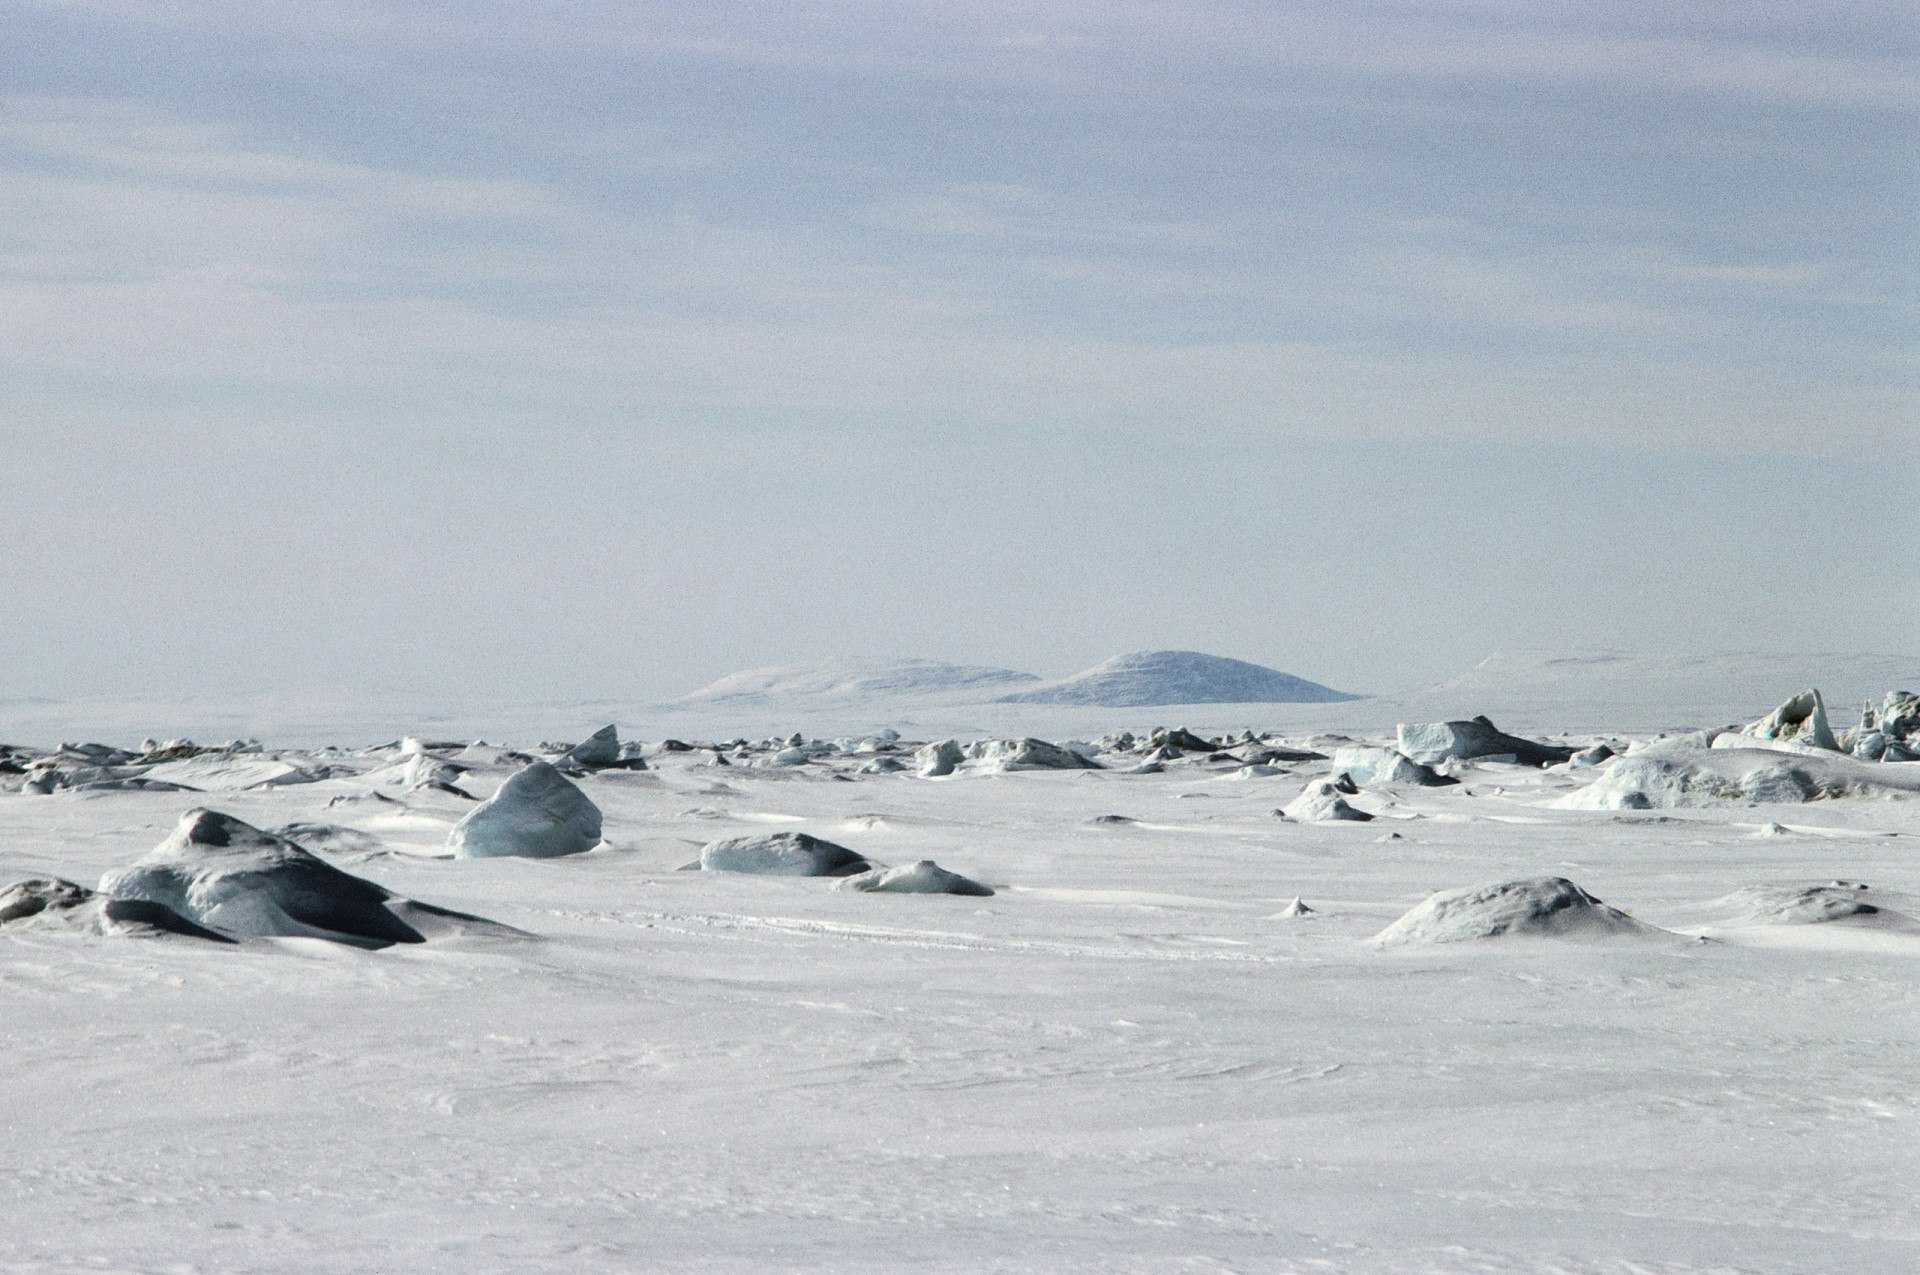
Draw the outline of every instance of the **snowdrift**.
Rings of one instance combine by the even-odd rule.
[[[161,905],[194,924],[239,935],[317,937],[366,948],[424,942],[429,933],[463,932],[514,935],[521,933],[488,921],[405,899],[370,881],[342,872],[295,844],[216,811],[198,807],[185,813],[168,839],[133,864],[103,875],[98,892],[119,900],[142,900]]]
[[[1844,921],[1847,925],[1920,933],[1920,922],[1886,905],[1866,885],[1845,881],[1831,881],[1820,884],[1759,885],[1746,887],[1694,909],[1695,916],[1717,928],[1733,929],[1769,926],[1824,924]]]
[[[1920,792],[1920,763],[1865,762],[1839,753],[1784,753],[1774,748],[1689,748],[1668,743],[1613,759],[1593,783],[1553,802],[1554,807],[1573,810],[1663,809],[1728,804],[1797,804],[1812,800],[1853,796],[1882,796]]]
[[[867,892],[949,894],[982,897],[994,895],[991,888],[961,875],[941,868],[931,860],[922,860],[914,864],[888,869],[877,868],[836,882],[834,889]]]
[[[1329,703],[1360,698],[1272,669],[1237,660],[1188,651],[1149,651],[1116,656],[1060,681],[999,696],[998,703],[1068,704],[1101,707],[1133,707],[1209,703]]]
[[[1564,877],[1544,877],[1480,885],[1438,893],[1421,902],[1372,939],[1378,945],[1433,944],[1512,936],[1602,938],[1620,935],[1655,935],[1665,933],[1608,906]]]
[[[252,756],[223,753],[205,753],[187,759],[163,762],[146,771],[144,778],[204,792],[229,792],[317,781],[323,775],[285,761]]]
[[[703,848],[697,867],[701,870],[791,876],[847,876],[871,871],[875,866],[852,850],[806,833],[788,831],[751,835],[712,842]]]
[[[462,819],[449,833],[448,843],[457,858],[502,857],[557,857],[592,850],[602,839],[602,817],[597,805],[549,763],[537,762],[516,773],[490,798]]]

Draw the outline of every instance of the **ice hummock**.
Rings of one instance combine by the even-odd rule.
[[[601,843],[602,817],[599,808],[576,786],[549,763],[535,762],[510,777],[493,796],[469,813],[449,832],[448,843],[457,858],[510,857],[550,858],[585,852]]]
[[[1600,937],[1662,933],[1605,904],[1564,877],[1541,877],[1479,885],[1437,893],[1422,901],[1373,938],[1378,945],[1433,944],[1511,936],[1570,937]]]
[[[184,814],[172,834],[147,855],[102,877],[98,892],[115,899],[151,901],[198,925],[237,935],[315,937],[367,948],[426,941],[424,931],[447,927],[504,933],[518,933],[483,919],[416,903],[367,880],[338,870],[296,844],[220,812],[198,807]]]
[[[700,870],[790,876],[848,876],[869,871],[875,866],[855,851],[804,832],[785,831],[718,840],[703,847],[697,866]]]

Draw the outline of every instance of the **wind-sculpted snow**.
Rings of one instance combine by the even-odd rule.
[[[787,831],[734,838],[712,842],[704,847],[697,865],[702,871],[788,876],[848,876],[869,871],[874,865],[852,850],[806,833]]]
[[[1798,885],[1761,885],[1746,887],[1692,910],[1721,928],[1822,924],[1835,923],[1920,934],[1920,922],[1888,905],[1884,899],[1863,883],[1836,880],[1820,884]]]
[[[442,923],[505,930],[486,921],[407,900],[370,881],[340,871],[295,844],[216,811],[200,808],[186,812],[172,834],[144,858],[102,876],[98,892],[119,900],[143,900],[160,905],[198,925],[237,935],[322,938],[367,948],[426,941],[415,919],[432,928]]]
[[[1072,704],[1102,707],[1139,707],[1163,705],[1218,703],[1332,703],[1360,698],[1279,671],[1238,660],[1189,651],[1148,651],[1115,656],[1060,681],[1000,696],[997,703]]]
[[[931,860],[922,860],[913,864],[892,868],[878,868],[842,879],[835,884],[835,889],[865,892],[938,894],[949,894],[981,897],[992,896],[994,891],[981,883],[942,868]]]
[[[146,780],[169,783],[202,792],[233,792],[267,787],[314,782],[323,776],[310,769],[282,760],[221,752],[200,754],[187,759],[160,763],[145,772]]]
[[[593,850],[602,839],[602,812],[581,790],[547,762],[536,762],[512,776],[494,795],[462,819],[449,834],[448,843],[457,858],[516,857],[542,858],[557,857]]]
[[[1601,938],[1622,935],[1650,935],[1662,932],[1606,905],[1564,877],[1544,877],[1475,886],[1438,893],[1419,903],[1373,939],[1379,945],[1436,944],[1514,936],[1573,938]]]

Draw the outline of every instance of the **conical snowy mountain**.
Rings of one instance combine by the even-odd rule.
[[[1098,707],[1133,707],[1209,703],[1319,703],[1345,701],[1361,698],[1269,668],[1237,660],[1188,651],[1149,651],[1116,656],[1091,668],[1058,681],[1000,696],[996,703],[1071,704]]]

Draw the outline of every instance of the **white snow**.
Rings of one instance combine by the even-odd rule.
[[[317,777],[312,771],[287,761],[221,752],[157,764],[145,771],[144,779],[174,784],[204,792],[236,792],[254,788],[313,782]]]
[[[1548,769],[1472,759],[1447,763],[1458,784],[1345,793],[1395,831],[1272,817],[1304,785],[1333,783],[1332,757],[1225,784],[1239,763],[1192,751],[1133,774],[1152,727],[1185,720],[1203,738],[1302,720],[1067,710],[1036,739],[1101,739],[1100,770],[1016,770],[950,783],[863,769],[929,741],[1024,738],[947,712],[897,717],[899,753],[825,752],[794,768],[758,765],[777,750],[621,712],[547,708],[525,731],[423,716],[327,742],[473,738],[461,784],[485,797],[519,771],[527,751],[584,720],[701,747],[649,752],[652,772],[594,771],[575,785],[605,816],[597,852],[552,859],[444,857],[449,831],[474,805],[444,791],[377,784],[394,752],[286,750],[267,723],[135,719],[123,736],[76,717],[43,739],[261,736],[276,760],[324,778],[222,793],[215,806],[256,829],[274,828],[377,893],[372,904],[432,941],[367,950],[296,933],[205,943],[109,924],[96,895],[0,922],[0,1053],[8,1098],[0,1157],[0,1271],[226,1272],[1223,1270],[1374,1275],[1907,1272],[1920,1254],[1913,1167],[1920,764],[1659,740],[1650,732],[1752,721],[1820,679],[1803,672],[1726,714],[1611,728],[1605,702],[1578,707],[1597,726],[1562,738],[1550,715],[1492,713],[1502,726],[1584,750],[1602,740],[1625,756]],[[47,796],[0,790],[0,894],[20,880],[91,882],[148,854],[203,797],[181,792],[60,789]],[[711,842],[783,830],[834,842],[866,864],[952,864],[994,896],[861,892],[819,877],[677,871]],[[1780,807],[1741,796],[1642,811],[1558,805],[1656,762],[1735,784],[1754,768],[1803,768],[1826,795]],[[1522,889],[1506,934],[1490,941],[1372,943],[1399,918],[1471,883],[1558,880],[1606,903]],[[1392,748],[1394,721],[1466,719],[1490,704],[1389,715],[1362,701],[1230,750]],[[869,739],[884,722],[763,719],[744,738]],[[477,921],[431,922],[406,896],[493,918],[539,939],[502,943]],[[205,841],[166,871],[219,876]],[[1492,929],[1498,907],[1448,911],[1468,934]],[[242,858],[285,852],[241,835]],[[748,763],[714,768],[714,742]],[[297,895],[265,876],[267,902]]]

